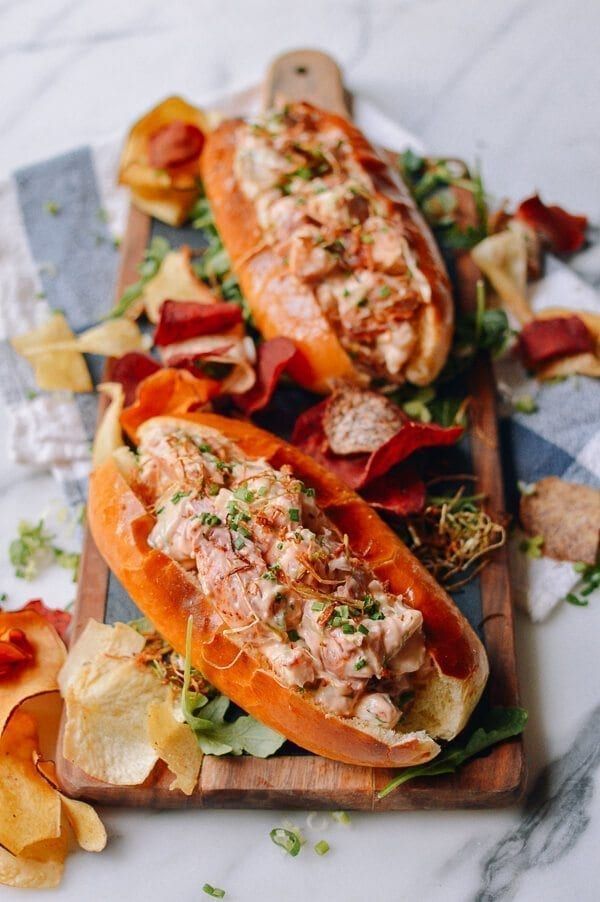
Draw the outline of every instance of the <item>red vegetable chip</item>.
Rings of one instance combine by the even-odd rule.
[[[125,397],[125,405],[129,406],[135,400],[137,387],[144,379],[162,368],[161,364],[149,355],[139,352],[130,352],[118,358],[108,359],[106,381],[119,383],[123,386]]]
[[[563,357],[595,350],[595,340],[585,323],[576,315],[534,320],[524,326],[519,336],[519,350],[525,365],[529,368],[534,368],[547,361],[557,357]]]
[[[579,215],[574,215],[555,205],[549,206],[545,205],[537,194],[521,202],[516,212],[516,216],[524,221],[544,238],[552,251],[559,254],[567,254],[572,253],[581,248],[585,241],[585,235],[588,222],[587,217]]]
[[[463,430],[461,426],[443,427],[436,424],[425,424],[407,419],[401,428],[391,438],[370,454],[359,454],[348,456],[335,455],[329,449],[323,427],[323,417],[328,401],[326,400],[307,411],[298,418],[291,441],[333,472],[353,489],[358,490],[389,471],[393,467],[421,448],[454,444],[461,437]]]
[[[268,404],[274,392],[280,377],[293,360],[297,353],[296,347],[290,339],[283,337],[277,337],[266,341],[259,345],[257,351],[256,381],[253,387],[243,394],[236,397],[236,403],[243,411],[249,415],[262,409]]]
[[[154,335],[154,345],[159,346],[165,346],[203,335],[219,333],[228,330],[242,321],[242,312],[240,307],[232,302],[199,303],[194,301],[183,301],[165,300],[161,306],[159,322]]]
[[[403,517],[421,512],[425,504],[426,492],[425,484],[414,468],[409,465],[396,467],[386,474],[374,480],[360,492],[362,496],[372,507]]]
[[[199,157],[204,145],[204,135],[199,128],[182,120],[174,120],[152,134],[149,139],[148,152],[150,164],[157,169],[162,169],[180,166],[191,162]]]
[[[41,599],[32,599],[20,610],[32,610],[44,617],[56,630],[62,639],[66,641],[67,634],[72,620],[72,616],[68,611],[57,609],[48,608]]]
[[[0,635],[0,678],[8,674],[15,668],[25,663],[33,661],[34,657],[34,652],[23,630],[14,628],[16,629],[10,629]]]

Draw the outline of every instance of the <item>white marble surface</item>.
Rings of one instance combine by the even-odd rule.
[[[538,186],[546,196],[600,220],[597,168],[600,128],[598,113],[600,5],[594,0],[486,0],[404,0],[287,3],[275,0],[186,0],[127,0],[0,0],[0,172],[115,132],[166,93],[181,92],[193,99],[259,80],[267,58],[282,50],[308,44],[333,52],[345,68],[348,82],[422,137],[427,147],[471,158],[479,154],[490,189],[517,198]],[[69,858],[63,886],[47,897],[73,902],[140,897],[148,900],[201,899],[204,881],[226,888],[228,899],[266,902],[440,900],[597,900],[597,848],[600,837],[600,802],[594,790],[599,753],[598,654],[600,603],[583,610],[562,605],[545,625],[535,626],[518,617],[517,634],[522,695],[530,714],[527,741],[532,792],[523,806],[503,811],[354,815],[351,826],[308,831],[313,842],[326,836],[333,851],[319,859],[308,846],[298,859],[283,858],[267,834],[285,815],[275,812],[216,812],[160,813],[105,810],[111,843],[102,855],[79,853]],[[54,602],[72,600],[73,587],[64,571],[52,570],[31,586],[14,579],[4,551],[20,517],[34,518],[61,498],[51,478],[11,464],[0,455],[3,515],[0,519],[0,589],[8,592],[11,606],[39,594]],[[306,814],[294,814],[292,820],[304,827]],[[3,900],[12,892],[0,887]]]

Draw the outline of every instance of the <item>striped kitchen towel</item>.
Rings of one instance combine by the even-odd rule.
[[[121,139],[95,147],[84,147],[18,171],[0,187],[0,389],[10,412],[11,427],[8,439],[12,456],[18,461],[36,468],[50,469],[60,481],[70,504],[84,503],[96,409],[95,396],[37,393],[29,365],[14,353],[9,338],[31,328],[43,320],[51,309],[61,309],[76,333],[95,323],[111,306],[119,258],[115,239],[123,233],[128,197],[114,184]],[[504,471],[510,510],[515,510],[517,482],[531,483],[548,474],[579,482],[600,486],[600,392],[597,382],[579,376],[558,384],[540,386],[528,378],[517,361],[508,357],[497,365],[498,384],[506,402],[501,409]],[[571,566],[543,559],[532,560],[515,550],[513,555],[516,598],[534,619],[540,619],[572,588],[577,578]],[[550,260],[545,278],[538,283],[533,294],[533,307],[562,306],[600,311],[600,300],[594,288],[559,261]],[[355,118],[374,141],[386,146],[421,150],[420,142],[359,97],[355,102]],[[538,409],[530,415],[514,413],[509,399],[525,394],[534,396]],[[255,95],[246,91],[236,111],[251,112]],[[99,378],[100,360],[88,359],[94,380]],[[580,268],[589,271],[590,251],[579,257]],[[228,108],[237,107],[229,98]]]

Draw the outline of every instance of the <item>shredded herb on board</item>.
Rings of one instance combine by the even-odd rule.
[[[53,563],[72,572],[74,582],[77,577],[80,557],[79,553],[67,551],[53,544],[56,536],[45,527],[44,520],[40,519],[36,525],[26,521],[21,521],[18,527],[18,536],[9,544],[9,558],[14,568],[16,577],[31,581],[46,567]]]
[[[61,212],[61,207],[55,200],[50,200],[45,202],[43,206],[45,212],[52,216],[56,216]]]
[[[171,248],[170,244],[164,237],[156,236],[144,252],[143,259],[137,267],[140,279],[127,287],[119,300],[109,313],[107,318],[117,318],[125,315],[131,306],[141,295],[146,284],[157,274],[164,259]]]
[[[402,784],[419,777],[429,777],[453,773],[468,760],[501,741],[519,735],[525,727],[528,716],[524,709],[517,707],[497,707],[491,709],[483,719],[482,723],[466,737],[462,735],[448,744],[435,759],[425,764],[405,768],[378,793],[378,798],[383,799]]]
[[[488,554],[505,544],[506,530],[503,524],[495,521],[483,508],[485,496],[478,494],[466,495],[464,485],[449,494],[428,494],[424,510],[420,513],[407,517],[405,523],[405,539],[411,550],[434,576],[451,591],[459,588],[471,580],[485,566]]]

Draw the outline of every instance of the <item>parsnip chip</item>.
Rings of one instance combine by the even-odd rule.
[[[113,626],[90,619],[76,641],[71,647],[67,658],[58,676],[58,685],[64,697],[73,683],[77,680],[83,666],[92,662],[98,655],[103,654],[109,656],[126,658],[140,653],[145,643],[144,637],[133,628],[123,623],[117,623]]]
[[[185,246],[178,250],[167,253],[156,276],[147,282],[141,296],[148,319],[153,323],[157,323],[159,319],[160,306],[166,299],[178,301],[190,300],[208,303],[214,303],[215,299],[209,288],[195,275],[190,263],[191,257],[190,249]]]
[[[161,348],[161,356],[166,366],[184,367],[200,378],[211,373],[210,365],[221,364],[232,367],[222,381],[220,390],[222,394],[241,394],[251,389],[257,380],[254,366],[256,359],[256,351],[252,338],[242,336],[233,332],[223,334],[215,334],[203,335]]]
[[[0,844],[14,855],[19,855],[37,843],[61,837],[61,805],[59,795],[38,772],[34,763],[34,755],[37,751],[37,730],[33,718],[17,710],[12,716],[0,738]]]
[[[66,694],[66,719],[63,742],[63,753],[65,758],[96,779],[116,785],[138,785],[148,777],[158,758],[147,734],[147,708],[152,701],[161,700],[164,695],[164,686],[148,668],[138,664],[134,658],[119,658],[101,654],[85,665],[71,681]]]
[[[124,407],[125,394],[121,383],[103,383],[98,385],[98,391],[106,394],[109,398],[109,405],[105,410],[100,424],[95,435],[92,452],[92,468],[95,469],[111,456],[114,451],[123,445],[123,437],[120,422],[120,417]]]
[[[526,239],[522,229],[517,223],[510,228],[484,239],[471,250],[471,255],[476,264],[487,278],[505,306],[522,325],[534,319],[526,296],[527,274],[527,248]]]
[[[107,840],[106,830],[97,813],[92,806],[84,802],[69,798],[59,791],[57,782],[55,765],[52,761],[44,760],[37,756],[35,760],[35,765],[38,771],[57,792],[61,800],[62,808],[68,820],[78,845],[86,851],[97,852],[101,851],[105,848]]]
[[[12,339],[11,343],[15,350],[29,362],[33,368],[36,385],[43,390],[68,390],[76,392],[90,392],[93,387],[86,363],[76,343],[75,337],[62,313],[56,312],[40,327]],[[66,346],[67,350],[56,352],[55,345]]]
[[[24,700],[42,693],[52,692],[58,690],[58,674],[66,658],[65,646],[53,627],[44,617],[32,610],[15,612],[0,612],[0,638],[12,630],[21,630],[32,651],[31,657],[25,662],[16,664],[0,676],[0,735],[13,710]]]
[[[153,702],[148,709],[148,733],[152,744],[159,758],[164,761],[175,778],[170,785],[169,789],[180,789],[185,795],[191,795],[197,782],[203,755],[192,729],[187,723],[178,721],[175,717],[172,699],[170,695],[161,702]]]
[[[20,888],[40,889],[57,887],[61,881],[67,850],[67,839],[65,835],[56,839],[37,844],[28,857],[22,856],[16,856],[0,846],[0,884]]]

